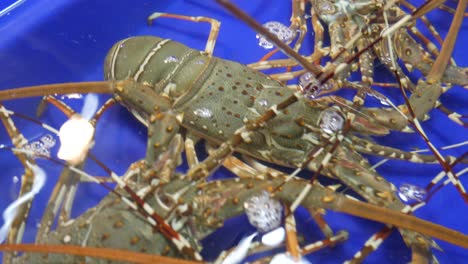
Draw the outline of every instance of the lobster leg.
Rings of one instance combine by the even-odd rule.
[[[362,249],[355,253],[355,254],[351,260],[344,262],[348,264],[360,263],[369,255],[377,249],[380,245],[391,233],[393,229],[392,227],[387,225],[381,230],[377,233],[375,234],[366,241]]]
[[[381,230],[368,239],[362,249],[356,253],[350,263],[358,263],[364,259],[368,255],[377,249],[380,245],[390,234],[393,230],[393,228],[387,225]],[[417,203],[410,206],[405,207],[403,211],[409,214],[413,213],[416,210],[427,203],[431,196],[436,192],[442,187],[448,184],[449,180],[446,180],[442,186],[431,193],[431,195],[423,202]],[[426,188],[426,191],[430,191],[431,187],[433,187],[437,182],[434,183],[434,179]],[[451,164],[452,167],[456,165],[457,161],[461,160],[464,155],[460,157],[455,162]],[[464,172],[459,172],[461,173],[456,176],[459,177]],[[432,246],[436,246],[435,244]]]
[[[426,16],[421,16],[420,20],[421,20],[426,27],[434,37],[437,40],[438,44],[442,45],[443,41],[440,35],[429,20],[428,20]],[[411,12],[415,12],[416,8],[416,7],[407,1],[403,0],[399,2],[406,7],[410,9]],[[424,42],[428,48],[433,54],[437,56],[440,52],[435,48],[435,44],[433,48],[428,47],[434,45],[428,42],[430,41],[424,41]],[[411,29],[414,34],[416,32],[412,30],[414,29]]]
[[[55,186],[52,194],[49,199],[48,205],[42,218],[40,226],[37,231],[36,242],[39,243],[43,243],[47,240],[47,236],[57,215],[60,204],[63,203],[58,220],[58,226],[65,224],[70,219],[71,209],[73,204],[76,191],[80,180],[80,176],[75,171],[71,170],[67,167],[65,167],[60,176],[58,182]],[[50,103],[56,107],[61,111],[69,118],[76,114],[76,112],[63,102],[52,96],[45,96],[41,102],[40,106],[38,108],[38,116],[45,110],[46,103]],[[113,99],[109,99],[95,114],[89,122],[95,126],[103,112],[116,101]],[[79,169],[83,168],[86,160],[82,160],[84,161],[75,167]]]
[[[129,109],[138,119],[148,127],[148,139],[146,159],[147,165],[150,166],[163,152],[167,151],[167,146],[179,129],[179,123],[182,117],[178,117],[170,111],[171,107],[171,103],[167,97],[158,94],[151,89],[151,87],[144,84],[129,80],[130,81],[126,81],[126,85],[118,86],[116,89],[116,100],[118,101],[123,100],[137,106]],[[140,113],[152,113],[148,116],[139,115]]]
[[[463,20],[463,15],[466,8],[468,4],[466,0],[460,0],[457,7],[456,12],[451,24],[448,34],[448,36],[444,42],[440,54],[437,58],[429,73],[426,77],[428,83],[440,82],[443,75],[447,66],[453,50],[457,36]]]
[[[373,62],[375,58],[373,53],[369,50],[366,50],[359,58],[359,62],[361,75],[362,85],[363,85],[362,89],[357,89],[357,93],[353,99],[353,108],[358,109],[363,105],[366,95],[366,91],[370,90],[370,86],[372,85],[373,79]],[[358,50],[361,50],[368,46],[369,42],[364,39],[360,39],[357,43]]]
[[[410,98],[410,104],[419,106],[415,108],[415,113],[418,118],[422,118],[427,112],[435,106],[439,108],[445,113],[447,113],[450,119],[464,126],[468,125],[461,120],[462,116],[447,109],[437,100],[444,91],[441,87],[441,82],[446,83],[467,86],[468,84],[467,70],[452,65],[448,65],[448,61],[454,45],[458,29],[456,24],[458,23],[458,28],[462,18],[458,18],[458,21],[453,21],[450,33],[442,48],[442,52],[437,58],[435,62],[431,59],[429,54],[404,30],[399,30],[395,32],[394,40],[396,53],[404,62],[411,71],[414,66],[421,71],[430,82],[422,82],[421,80]],[[400,72],[398,75],[403,76]]]
[[[298,37],[294,46],[294,50],[297,51],[299,50],[303,42],[305,35],[307,32],[307,27],[304,16],[305,12],[305,0],[292,0],[292,13],[290,19],[291,23],[289,27],[294,33],[299,32],[299,37]],[[275,49],[269,52],[262,57],[259,61],[259,63],[263,63],[270,58],[279,51],[279,48],[275,48]],[[286,43],[289,44],[294,38],[294,37]]]
[[[323,47],[324,29],[322,25],[319,20],[318,16],[315,12],[312,7],[311,12],[312,25],[314,34],[314,53],[305,59],[311,62],[319,63],[325,55],[329,53],[329,49]],[[258,62],[247,65],[251,68],[257,70],[264,70],[273,68],[286,67],[296,66],[298,65],[297,61],[290,59],[281,59],[277,60],[273,60],[267,61],[262,60]]]
[[[329,53],[329,49],[323,48],[324,33],[324,29],[320,21],[319,22],[319,17],[315,10],[311,6],[311,19],[313,30],[315,34],[314,43],[314,53],[318,53],[321,54],[320,59],[314,60],[313,61],[318,64],[320,64],[321,60],[321,58]]]
[[[55,186],[47,204],[47,206],[42,217],[40,226],[39,226],[36,237],[36,243],[43,243],[47,240],[47,236],[52,227],[58,213],[59,207],[63,203],[58,220],[58,225],[62,225],[68,221],[70,216],[71,210],[79,180],[79,175],[77,175],[72,171],[67,168],[64,168],[56,185]],[[82,168],[84,164],[82,163],[77,166],[77,168]]]
[[[301,253],[304,255],[311,254],[309,253],[315,252],[320,249],[327,247],[332,247],[336,245],[338,243],[346,241],[348,238],[348,234],[346,231],[342,230],[338,232],[337,233],[337,234],[323,240],[319,241],[306,245],[305,246],[301,248]]]
[[[455,9],[444,4],[443,4],[439,6],[439,10],[440,9],[452,14],[455,14],[456,10]],[[464,13],[464,17],[468,17],[468,13]]]
[[[401,202],[399,200],[395,193],[395,187],[374,171],[369,168],[369,164],[354,158],[350,151],[346,151],[338,154],[334,166],[330,168],[335,176],[362,196],[371,203],[379,204],[397,211],[402,211],[406,206]],[[419,234],[411,232],[401,229],[400,231],[407,245],[410,246],[413,252],[413,257],[421,254],[429,258],[432,241]]]
[[[196,136],[191,133],[187,133],[186,136],[184,145],[187,161],[189,168],[191,168],[197,164],[199,163],[199,162],[195,149],[195,144],[197,143],[198,139]]]
[[[212,55],[217,38],[219,32],[220,22],[214,19],[206,17],[193,17],[181,15],[162,13],[156,12],[149,16],[147,20],[149,25],[151,25],[155,19],[160,18],[169,18],[185,20],[195,22],[206,22],[210,23],[211,27],[208,39],[206,44],[205,51],[207,53],[211,55]]]
[[[328,49],[322,48],[324,30],[318,19],[317,15],[313,13],[313,9],[311,9],[312,15],[312,24],[315,34],[315,46],[314,53],[309,56],[306,56],[305,59],[310,62],[320,62],[323,56],[328,53]],[[307,31],[306,23],[303,18],[304,14],[303,2],[299,3],[295,0],[293,3],[293,14],[291,18],[292,22],[291,27],[294,31],[298,26],[296,24],[300,25],[300,35],[293,49],[298,51],[303,40],[304,35]],[[272,54],[274,51],[275,53],[280,49],[276,49],[266,55],[258,62],[247,65],[254,70],[264,70],[273,68],[288,67],[298,66],[297,61],[289,59],[282,59],[266,61]],[[305,69],[293,72],[288,72],[276,74],[271,74],[270,77],[279,81],[288,81],[297,77],[306,72]],[[298,8],[301,12],[297,11]]]
[[[16,243],[22,239],[26,220],[28,216],[32,202],[31,200],[22,204],[16,211],[16,215],[11,225],[11,228],[8,234],[8,243]],[[36,166],[36,161],[25,153],[13,151],[14,153],[24,167],[25,171],[21,178],[21,188],[18,197],[20,197],[31,191],[34,180],[34,174],[31,166]],[[10,137],[13,144],[16,149],[22,149],[28,142],[18,129],[11,118],[9,110],[5,108],[1,103],[0,105],[0,118]],[[17,253],[11,254],[5,254],[3,259],[5,263],[10,263],[13,257]]]
[[[154,115],[150,116],[149,120],[148,129],[148,137],[146,160],[147,164],[152,164],[153,162],[158,160],[160,155],[165,152],[169,150],[167,147],[172,139],[178,131],[179,127],[178,121],[174,115],[166,112],[167,113],[158,113]]]
[[[291,21],[291,27],[290,25],[291,30],[299,32],[299,36],[293,48],[296,52],[299,51],[300,48],[303,42],[305,35],[307,32],[307,25],[304,17],[305,13],[305,4],[306,0],[293,0],[292,3],[292,14],[290,19]]]
[[[431,59],[431,55],[426,52],[405,30],[402,29],[395,32],[394,40],[395,46],[395,51],[398,56],[407,66],[410,71],[413,67],[418,69],[426,76],[428,76],[431,70],[431,65],[435,62]],[[443,74],[439,78],[440,82],[454,84],[464,86],[468,85],[467,69],[448,64],[444,69],[438,69]],[[455,41],[452,35],[448,35],[446,41]],[[445,54],[442,56],[449,56],[451,55]],[[440,58],[441,54],[436,58]],[[446,61],[447,65],[448,61]]]
[[[76,112],[67,105],[61,101],[50,95],[48,95],[43,97],[38,107],[37,108],[36,115],[37,117],[41,117],[44,112],[45,111],[48,104],[52,104],[56,107],[69,118],[74,114],[76,114]]]

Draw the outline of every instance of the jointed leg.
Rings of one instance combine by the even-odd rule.
[[[8,236],[7,242],[13,244],[22,239],[25,226],[25,222],[28,217],[32,202],[31,200],[24,203],[16,210],[16,215],[12,223]],[[23,152],[12,151],[24,167],[25,171],[21,178],[21,188],[18,197],[20,197],[31,191],[34,180],[34,174],[31,166],[37,166],[34,158]],[[11,115],[10,111],[0,104],[0,118],[11,139],[14,148],[21,149],[28,144],[27,139],[23,136],[14,123],[10,116]],[[4,263],[10,263],[16,253],[4,253]]]
[[[155,12],[156,13],[154,13],[148,17],[148,24],[152,24],[155,19],[160,18],[171,18],[185,20],[195,22],[206,22],[210,23],[211,27],[208,39],[205,48],[205,52],[211,55],[213,54],[213,52],[217,38],[219,32],[220,22],[214,19],[206,17],[193,17],[181,15],[172,14]]]

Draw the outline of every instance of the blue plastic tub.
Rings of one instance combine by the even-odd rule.
[[[103,80],[103,60],[110,47],[119,40],[135,35],[153,35],[175,40],[197,49],[203,49],[209,29],[208,25],[168,19],[157,20],[152,27],[146,25],[146,18],[154,11],[197,16],[207,16],[221,20],[221,28],[214,55],[247,64],[259,60],[267,51],[259,47],[255,32],[229,14],[213,1],[166,0],[150,1],[71,0],[65,1],[44,0],[18,2],[18,6],[0,14],[0,89],[9,89],[24,86],[53,83]],[[91,152],[119,175],[125,172],[129,164],[145,156],[146,128],[132,117],[128,111],[119,105],[106,112],[96,129],[96,144]],[[381,229],[385,225],[334,212],[327,212],[326,218],[335,232],[344,228],[350,232],[349,240],[332,248],[327,248],[307,256],[312,263],[340,263],[352,257],[372,234]],[[467,205],[452,185],[448,185],[435,195],[427,205],[414,214],[419,217],[468,234]],[[391,161],[378,168],[379,173],[397,186],[408,183],[423,187],[442,170],[440,165],[421,165],[400,161]],[[423,127],[434,145],[438,148],[468,140],[468,132],[462,127],[455,124],[439,111],[431,111],[431,119],[424,123]],[[9,150],[0,149],[0,168],[2,172],[0,179],[0,211],[4,210],[16,197],[20,184],[15,180],[23,173],[23,168]],[[30,243],[34,241],[36,226],[39,222],[51,191],[62,168],[48,160],[40,159],[37,163],[48,173],[46,187],[35,198],[27,223],[24,242]],[[228,222],[227,227],[211,237],[205,243],[204,255],[212,260],[221,250],[234,246],[243,236],[247,236],[252,230],[244,216]],[[291,8],[290,1],[233,1],[260,22],[275,21],[288,25]],[[393,232],[378,250],[366,259],[366,263],[406,263],[410,261],[410,252],[397,232]],[[89,183],[81,184],[76,197],[73,216],[77,216],[96,204],[107,192],[101,186]],[[427,148],[418,134],[393,133],[388,136],[376,139],[377,142],[407,150]],[[441,263],[465,263],[468,258],[468,250],[437,240],[444,252],[434,251]],[[467,91],[459,87],[455,87],[441,97],[442,102],[451,109],[468,114]],[[308,215],[300,211],[297,215],[299,230],[309,242],[322,239],[320,232]],[[30,142],[50,133],[30,121],[14,118],[15,123]],[[468,63],[466,44],[468,40],[466,20],[462,27],[453,56],[458,64],[464,66]],[[4,102],[7,108],[34,117],[40,98]],[[434,11],[429,16],[444,38],[453,16],[443,11]],[[65,120],[65,116],[53,107],[48,107],[40,120],[58,129]],[[89,173],[99,176],[106,173],[90,160],[84,169]],[[60,97],[79,112],[84,99]],[[404,103],[397,89],[383,91],[397,104]],[[376,80],[392,80],[382,66],[378,66]],[[467,150],[466,145],[442,153],[449,155],[459,156]],[[0,145],[12,146],[4,130],[0,128]],[[0,4],[0,10],[4,10],[16,2],[3,0]],[[305,54],[311,51],[311,44],[306,44],[301,51]],[[314,33],[310,31],[305,43],[312,43]],[[381,158],[369,157],[372,163],[378,162]],[[467,165],[459,165],[454,171],[461,171]],[[50,150],[55,158],[58,146]],[[100,97],[101,105],[106,97]],[[468,181],[461,177],[466,186]],[[276,54],[275,58],[284,57]]]

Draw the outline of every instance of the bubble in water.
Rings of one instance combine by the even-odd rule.
[[[426,197],[427,193],[425,189],[419,186],[407,183],[403,183],[405,184],[400,185],[398,195],[402,201],[403,201],[407,203],[415,201],[418,202],[422,202]]]
[[[329,108],[322,113],[321,121],[320,122],[320,126],[322,130],[323,131],[328,134],[332,134],[335,133],[343,128],[344,123],[344,119],[340,113],[335,109],[333,108]]]
[[[56,142],[55,138],[51,135],[49,134],[47,134],[42,137],[41,137],[40,141],[43,143],[44,147],[51,149],[54,145],[55,147]]]
[[[252,196],[248,200],[244,202],[244,208],[247,216],[250,223],[254,226],[261,232],[267,232],[272,230],[280,226],[282,217],[282,206],[280,202],[270,197],[269,193],[263,190],[259,195]]]
[[[206,108],[201,108],[194,110],[193,113],[198,116],[204,118],[211,118],[212,116],[213,115],[211,110]]]
[[[40,141],[35,141],[30,144],[32,150],[36,152],[40,152],[45,149],[46,149],[46,148],[42,142]]]
[[[168,63],[177,62],[180,60],[175,56],[171,55],[172,56],[169,56],[164,59],[164,63]]]
[[[294,31],[292,30],[288,27],[279,22],[274,21],[270,21],[263,24],[265,28],[275,35],[282,41],[287,43],[293,39],[295,35]],[[261,35],[257,34],[256,37],[259,41],[259,46],[260,46],[266,49],[270,49],[274,47],[275,46]]]
[[[43,143],[38,141],[36,141],[31,143],[31,148],[33,152],[37,155],[43,156],[50,157],[50,151],[49,149],[45,147]]]
[[[24,150],[32,152],[33,153],[27,153],[30,155],[34,155],[50,157],[50,149],[55,146],[56,142],[55,138],[51,135],[50,134],[46,134],[38,140],[34,141],[27,145],[23,146]]]

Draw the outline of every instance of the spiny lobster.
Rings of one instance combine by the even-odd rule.
[[[248,154],[251,154],[258,150],[256,149],[249,149],[248,151],[247,149]],[[194,113],[197,109],[201,109],[202,108],[198,108],[196,109],[194,109],[194,111],[188,111],[188,113]],[[137,42],[142,39],[135,39],[136,43]],[[201,130],[203,130],[203,124],[199,124],[201,125]],[[271,82],[271,84],[275,84],[276,85],[274,82]],[[132,107],[132,111],[133,110],[136,108]],[[291,108],[291,111],[293,111],[294,108]],[[256,156],[260,156],[262,154],[259,154]],[[108,64],[112,64],[112,59],[111,62]],[[290,164],[284,164],[287,165],[292,165]],[[276,119],[273,119],[273,123],[274,121]],[[197,64],[200,65],[204,65],[202,64]],[[125,71],[123,74],[125,75]],[[167,87],[168,89],[171,87]],[[241,93],[242,95],[242,91],[240,91]],[[317,122],[313,122],[311,123],[315,123]],[[274,160],[272,161],[276,161],[278,160]],[[156,39],[152,39],[155,40],[156,42]],[[284,93],[289,93],[287,92],[286,92]],[[159,39],[158,41],[160,41]],[[117,45],[116,47],[118,47]],[[278,94],[277,96],[279,96]],[[222,141],[221,139],[220,141]],[[115,49],[114,50],[115,52]],[[281,163],[281,160],[280,161]]]

